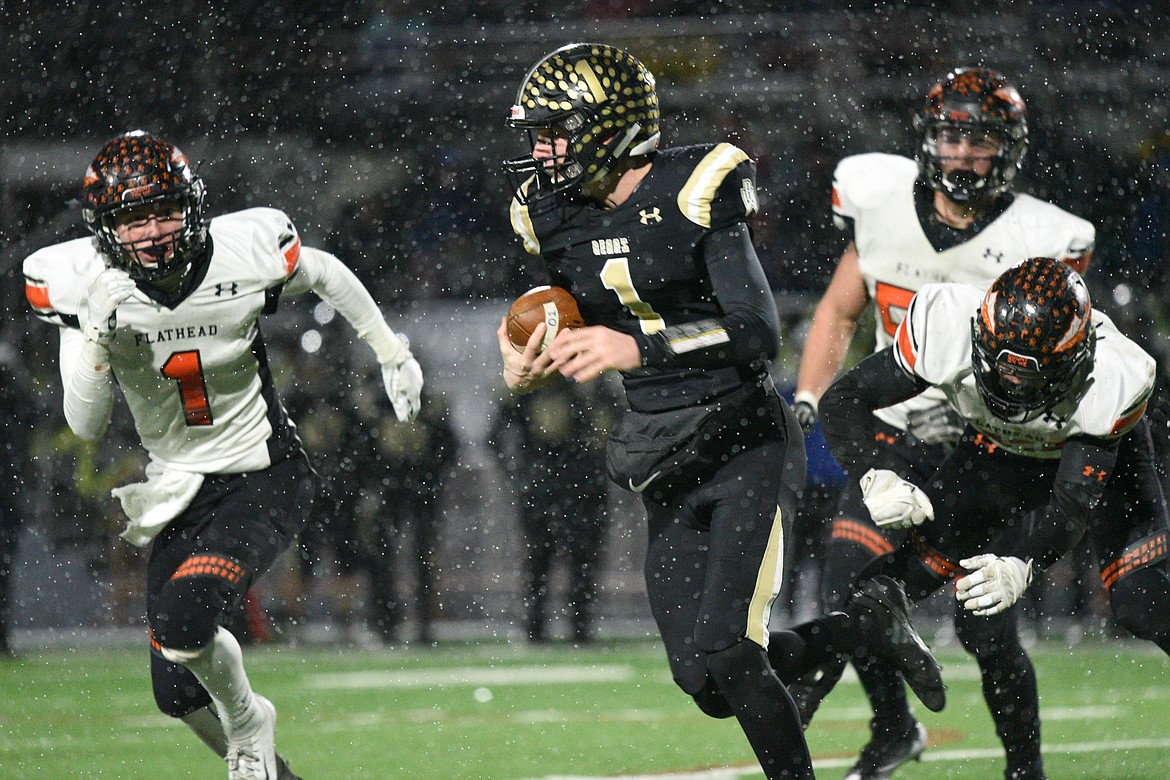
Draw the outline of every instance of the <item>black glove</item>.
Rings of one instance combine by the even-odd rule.
[[[808,435],[818,422],[818,412],[815,403],[804,399],[798,399],[793,403],[792,410],[804,433]]]

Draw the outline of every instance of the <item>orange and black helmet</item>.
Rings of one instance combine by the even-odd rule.
[[[1026,149],[1028,131],[1025,104],[1017,89],[1001,73],[981,67],[961,67],[950,72],[929,91],[922,106],[913,119],[920,138],[918,161],[923,178],[934,189],[961,203],[982,199],[1007,191],[1021,167]],[[945,171],[938,149],[939,135],[943,132],[994,139],[999,151],[991,158],[991,171],[982,177],[969,170]]]
[[[1039,257],[1025,260],[1001,274],[986,293],[973,322],[973,365],[977,386],[988,408],[1004,421],[1024,423],[1047,414],[1066,401],[1078,401],[1087,386],[1086,381],[1092,369],[1096,340],[1089,292],[1081,276],[1057,259]]]
[[[126,269],[134,279],[155,281],[184,269],[207,243],[207,224],[203,215],[204,185],[185,155],[173,144],[143,130],[135,130],[116,136],[103,146],[86,171],[82,189],[82,213],[84,222],[97,238],[99,249],[111,265]],[[166,260],[147,266],[138,261],[135,251],[119,242],[115,228],[115,220],[120,213],[154,203],[170,203],[183,213],[183,225],[172,238],[174,250]]]

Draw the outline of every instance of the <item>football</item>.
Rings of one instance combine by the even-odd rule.
[[[546,285],[534,288],[519,296],[510,307],[507,318],[507,329],[509,340],[515,349],[523,351],[529,338],[537,326],[543,322],[548,326],[540,348],[541,352],[550,344],[560,330],[584,326],[576,301],[568,291],[560,287]]]

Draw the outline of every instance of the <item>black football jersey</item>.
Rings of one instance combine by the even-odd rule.
[[[746,257],[719,261],[717,273],[742,277],[713,281],[707,240],[713,233],[738,228],[757,211],[754,163],[740,148],[724,143],[660,150],[649,172],[626,202],[609,210],[592,201],[555,196],[524,205],[512,201],[511,224],[529,253],[542,255],[548,264],[551,282],[572,292],[587,325],[603,325],[635,337],[643,351],[643,368],[622,373],[630,408],[652,411],[702,403],[764,376],[768,355],[746,355],[733,342],[751,340],[751,334],[727,324],[728,301],[718,299],[715,289],[742,291],[747,298],[768,297],[765,302],[749,301],[763,319],[775,319],[774,304],[763,273],[746,237]]]

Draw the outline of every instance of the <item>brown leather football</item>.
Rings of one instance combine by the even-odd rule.
[[[507,329],[509,340],[518,351],[523,351],[531,334],[540,323],[546,323],[547,329],[542,341],[541,351],[549,345],[561,329],[577,328],[585,326],[575,300],[568,291],[560,287],[546,285],[534,288],[519,296],[510,307],[507,320]]]

